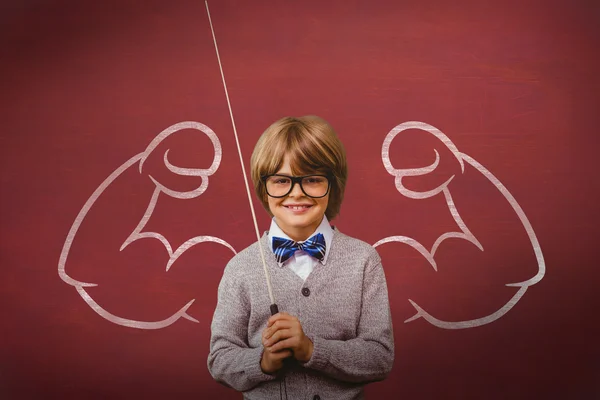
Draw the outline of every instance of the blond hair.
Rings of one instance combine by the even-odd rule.
[[[254,149],[251,159],[251,176],[257,196],[271,216],[265,185],[260,177],[276,173],[282,166],[285,155],[289,156],[290,167],[294,175],[304,175],[314,173],[321,173],[329,176],[331,184],[328,206],[325,215],[330,221],[339,213],[344,194],[347,177],[347,171],[346,154],[343,146],[332,127],[322,118],[315,116],[304,116],[302,117],[285,117],[273,123],[260,137]]]

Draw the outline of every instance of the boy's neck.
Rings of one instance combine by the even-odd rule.
[[[275,217],[275,222],[280,230],[284,233],[291,239],[297,242],[301,242],[306,240],[312,236],[318,229],[321,223],[317,224],[313,226],[304,227],[296,229],[288,227],[282,227],[278,222]]]
[[[299,242],[307,240],[310,236],[314,234],[316,230],[316,228],[315,228],[311,230],[296,230],[292,231],[286,230],[282,230],[289,238],[297,242]]]

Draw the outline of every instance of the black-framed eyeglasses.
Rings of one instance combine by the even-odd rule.
[[[265,185],[267,193],[270,197],[279,198],[287,196],[292,191],[295,184],[298,183],[303,193],[307,196],[313,198],[321,198],[326,196],[330,189],[331,185],[329,177],[326,175],[317,174],[301,176],[292,176],[281,174],[273,174],[269,175],[263,176],[261,178]]]

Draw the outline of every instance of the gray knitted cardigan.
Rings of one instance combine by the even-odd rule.
[[[218,300],[211,327],[210,352],[208,358],[208,369],[215,380],[244,393],[244,399],[280,399],[282,386],[290,399],[364,399],[363,386],[367,383],[384,379],[390,372],[394,357],[393,332],[386,281],[380,258],[375,249],[366,243],[345,235],[335,229],[326,265],[318,264],[304,282],[289,268],[279,267],[270,248],[266,234],[261,239],[276,301],[280,310],[295,316],[299,319],[306,335],[312,340],[314,347],[311,359],[303,364],[292,360],[277,376],[263,373],[260,366],[263,349],[262,333],[270,316],[270,303],[261,260],[258,243],[253,244],[232,258],[225,268],[218,290]]]

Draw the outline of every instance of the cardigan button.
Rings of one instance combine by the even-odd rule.
[[[313,398],[313,400],[321,400],[321,399],[319,395],[314,395]]]
[[[305,288],[307,287],[301,289],[303,290],[301,291],[304,296],[307,297],[310,295],[310,292],[309,288]]]

